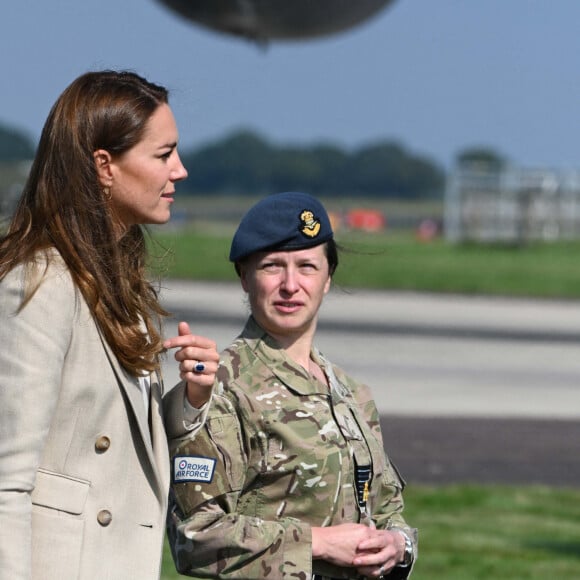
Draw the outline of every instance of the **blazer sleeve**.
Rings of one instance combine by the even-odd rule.
[[[31,493],[35,485],[36,474],[59,396],[63,364],[71,339],[76,303],[74,286],[66,269],[54,265],[49,267],[42,283],[30,301],[20,310],[23,293],[23,268],[17,267],[0,282],[0,560],[1,564],[0,579],[20,580],[30,578],[31,554]]]

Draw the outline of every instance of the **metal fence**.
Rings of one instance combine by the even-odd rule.
[[[449,176],[445,199],[444,231],[447,239],[456,242],[466,241],[522,243],[534,240],[580,239],[580,170],[562,170],[507,168],[496,171],[474,165],[458,166]]]

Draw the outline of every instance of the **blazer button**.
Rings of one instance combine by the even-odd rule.
[[[98,512],[97,518],[98,522],[104,527],[108,526],[111,523],[112,519],[112,515],[110,511],[106,510],[102,510]]]
[[[109,437],[105,436],[101,436],[96,440],[95,444],[95,448],[97,452],[104,452],[108,450],[111,444]]]

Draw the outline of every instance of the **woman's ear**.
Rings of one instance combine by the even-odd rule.
[[[111,166],[112,162],[112,158],[109,152],[103,149],[98,149],[93,154],[96,169],[100,184],[103,187],[111,187],[113,180],[112,170]]]
[[[243,267],[239,267],[238,271],[241,284],[242,288],[245,293],[249,293],[248,292],[247,269]]]
[[[243,291],[247,294],[249,293],[250,284],[249,277],[250,276],[249,269],[250,269],[247,260],[243,260],[242,262],[238,262],[235,264],[237,273],[238,273]]]
[[[328,277],[327,281],[325,283],[323,291],[326,295],[329,291],[331,287],[332,283],[332,275],[329,274]]]

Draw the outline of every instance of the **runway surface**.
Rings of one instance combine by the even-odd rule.
[[[575,487],[580,486],[580,422],[567,420],[512,418],[412,417],[388,416],[382,415],[381,422],[386,451],[409,484],[477,483],[482,484],[536,484]]]
[[[484,483],[538,483],[576,486],[580,481],[580,310],[580,302],[525,300],[385,292],[333,290],[327,297],[320,316],[317,344],[331,360],[371,387],[381,414],[385,447],[409,483],[479,482]],[[175,315],[165,329],[166,335],[175,334],[176,321],[187,320],[194,332],[212,337],[223,349],[241,329],[248,312],[239,285],[168,281],[162,295],[165,306]],[[175,363],[169,358],[165,364],[165,381],[170,385],[178,380]]]

